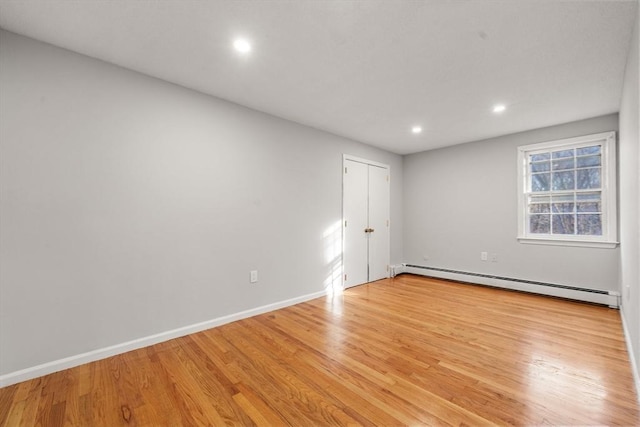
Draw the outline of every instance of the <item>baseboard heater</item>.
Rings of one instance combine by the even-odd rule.
[[[405,273],[434,277],[509,289],[558,297],[594,303],[606,305],[612,308],[620,308],[620,296],[619,292],[582,288],[559,284],[542,282],[477,273],[409,264],[394,266],[392,270],[393,275]]]

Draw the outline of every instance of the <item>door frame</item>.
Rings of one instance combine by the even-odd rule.
[[[341,263],[342,268],[341,277],[342,289],[345,289],[345,268],[344,261],[345,237],[345,214],[344,210],[345,206],[344,199],[345,192],[344,191],[344,176],[346,165],[346,161],[352,161],[364,164],[387,169],[389,176],[389,185],[391,185],[391,166],[387,164],[347,154],[343,154],[342,167],[342,184],[341,189],[342,195],[341,199],[342,205],[342,212],[341,225],[342,234]],[[391,252],[390,225],[387,230],[389,245],[389,251],[388,258],[390,264],[391,258]],[[391,187],[389,187],[389,222],[391,225]]]

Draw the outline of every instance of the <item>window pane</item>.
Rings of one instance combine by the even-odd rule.
[[[601,164],[601,156],[597,155],[598,156],[595,156],[577,157],[577,167],[583,167],[600,166]]]
[[[530,213],[550,213],[550,196],[530,196],[528,203]]]
[[[545,191],[549,191],[550,174],[546,173],[547,174],[531,174],[531,191],[536,192]]]
[[[577,212],[589,212],[600,213],[602,208],[601,203],[601,192],[586,192],[582,193],[576,193],[577,208]]]
[[[550,215],[543,215],[537,214],[539,215],[530,215],[530,233],[541,234],[550,234]]]
[[[550,159],[550,153],[543,153],[539,154],[535,154],[530,156],[530,161],[533,162],[541,161]]]
[[[585,147],[576,149],[576,155],[580,156],[583,155],[600,154],[601,150],[601,146],[600,145],[596,145],[596,146]]]
[[[552,188],[554,191],[563,190],[571,190],[575,189],[574,171],[565,171],[563,172],[555,172],[551,175],[553,175],[553,183]],[[584,188],[590,188],[589,186]]]
[[[569,158],[567,159],[563,159],[555,160],[552,162],[552,166],[553,170],[560,170],[573,169],[575,166],[574,162],[574,158]]]
[[[535,203],[529,205],[529,212],[532,213],[549,213],[550,211],[550,204],[548,203]]]
[[[553,212],[556,213],[561,213],[574,212],[574,203],[554,203],[553,206]]]
[[[601,203],[599,202],[581,202],[577,203],[577,212],[593,212],[597,213],[601,212]]]
[[[556,151],[552,153],[552,157],[553,159],[569,157],[573,157],[574,155],[574,149],[568,149],[570,150],[566,150]]]
[[[554,214],[552,219],[553,223],[552,229],[554,234],[574,234],[575,216],[572,214]]]
[[[577,215],[578,223],[577,227],[578,231],[577,234],[582,235],[602,235],[602,219],[600,214],[588,214],[584,215]]]
[[[577,170],[577,189],[584,189],[599,188],[601,185],[601,168],[593,168]]]
[[[550,169],[550,162],[546,161],[548,162],[539,162],[531,163],[531,171],[532,173],[549,171]]]

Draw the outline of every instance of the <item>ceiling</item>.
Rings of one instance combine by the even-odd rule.
[[[245,106],[401,154],[417,152],[617,112],[619,108],[625,65],[638,1],[602,1],[526,0],[428,1],[347,1],[112,0],[0,0],[0,27]],[[231,47],[235,37],[244,37],[252,43],[252,51],[242,56]],[[505,103],[507,110],[498,115],[491,111],[496,103]],[[425,129],[418,135],[410,131],[416,124]]]

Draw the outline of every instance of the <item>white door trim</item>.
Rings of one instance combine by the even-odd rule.
[[[343,154],[343,167],[344,169],[345,161],[348,160],[353,161],[370,165],[384,168],[388,169],[389,173],[391,172],[391,169],[390,165],[389,165],[374,161],[347,154]]]

